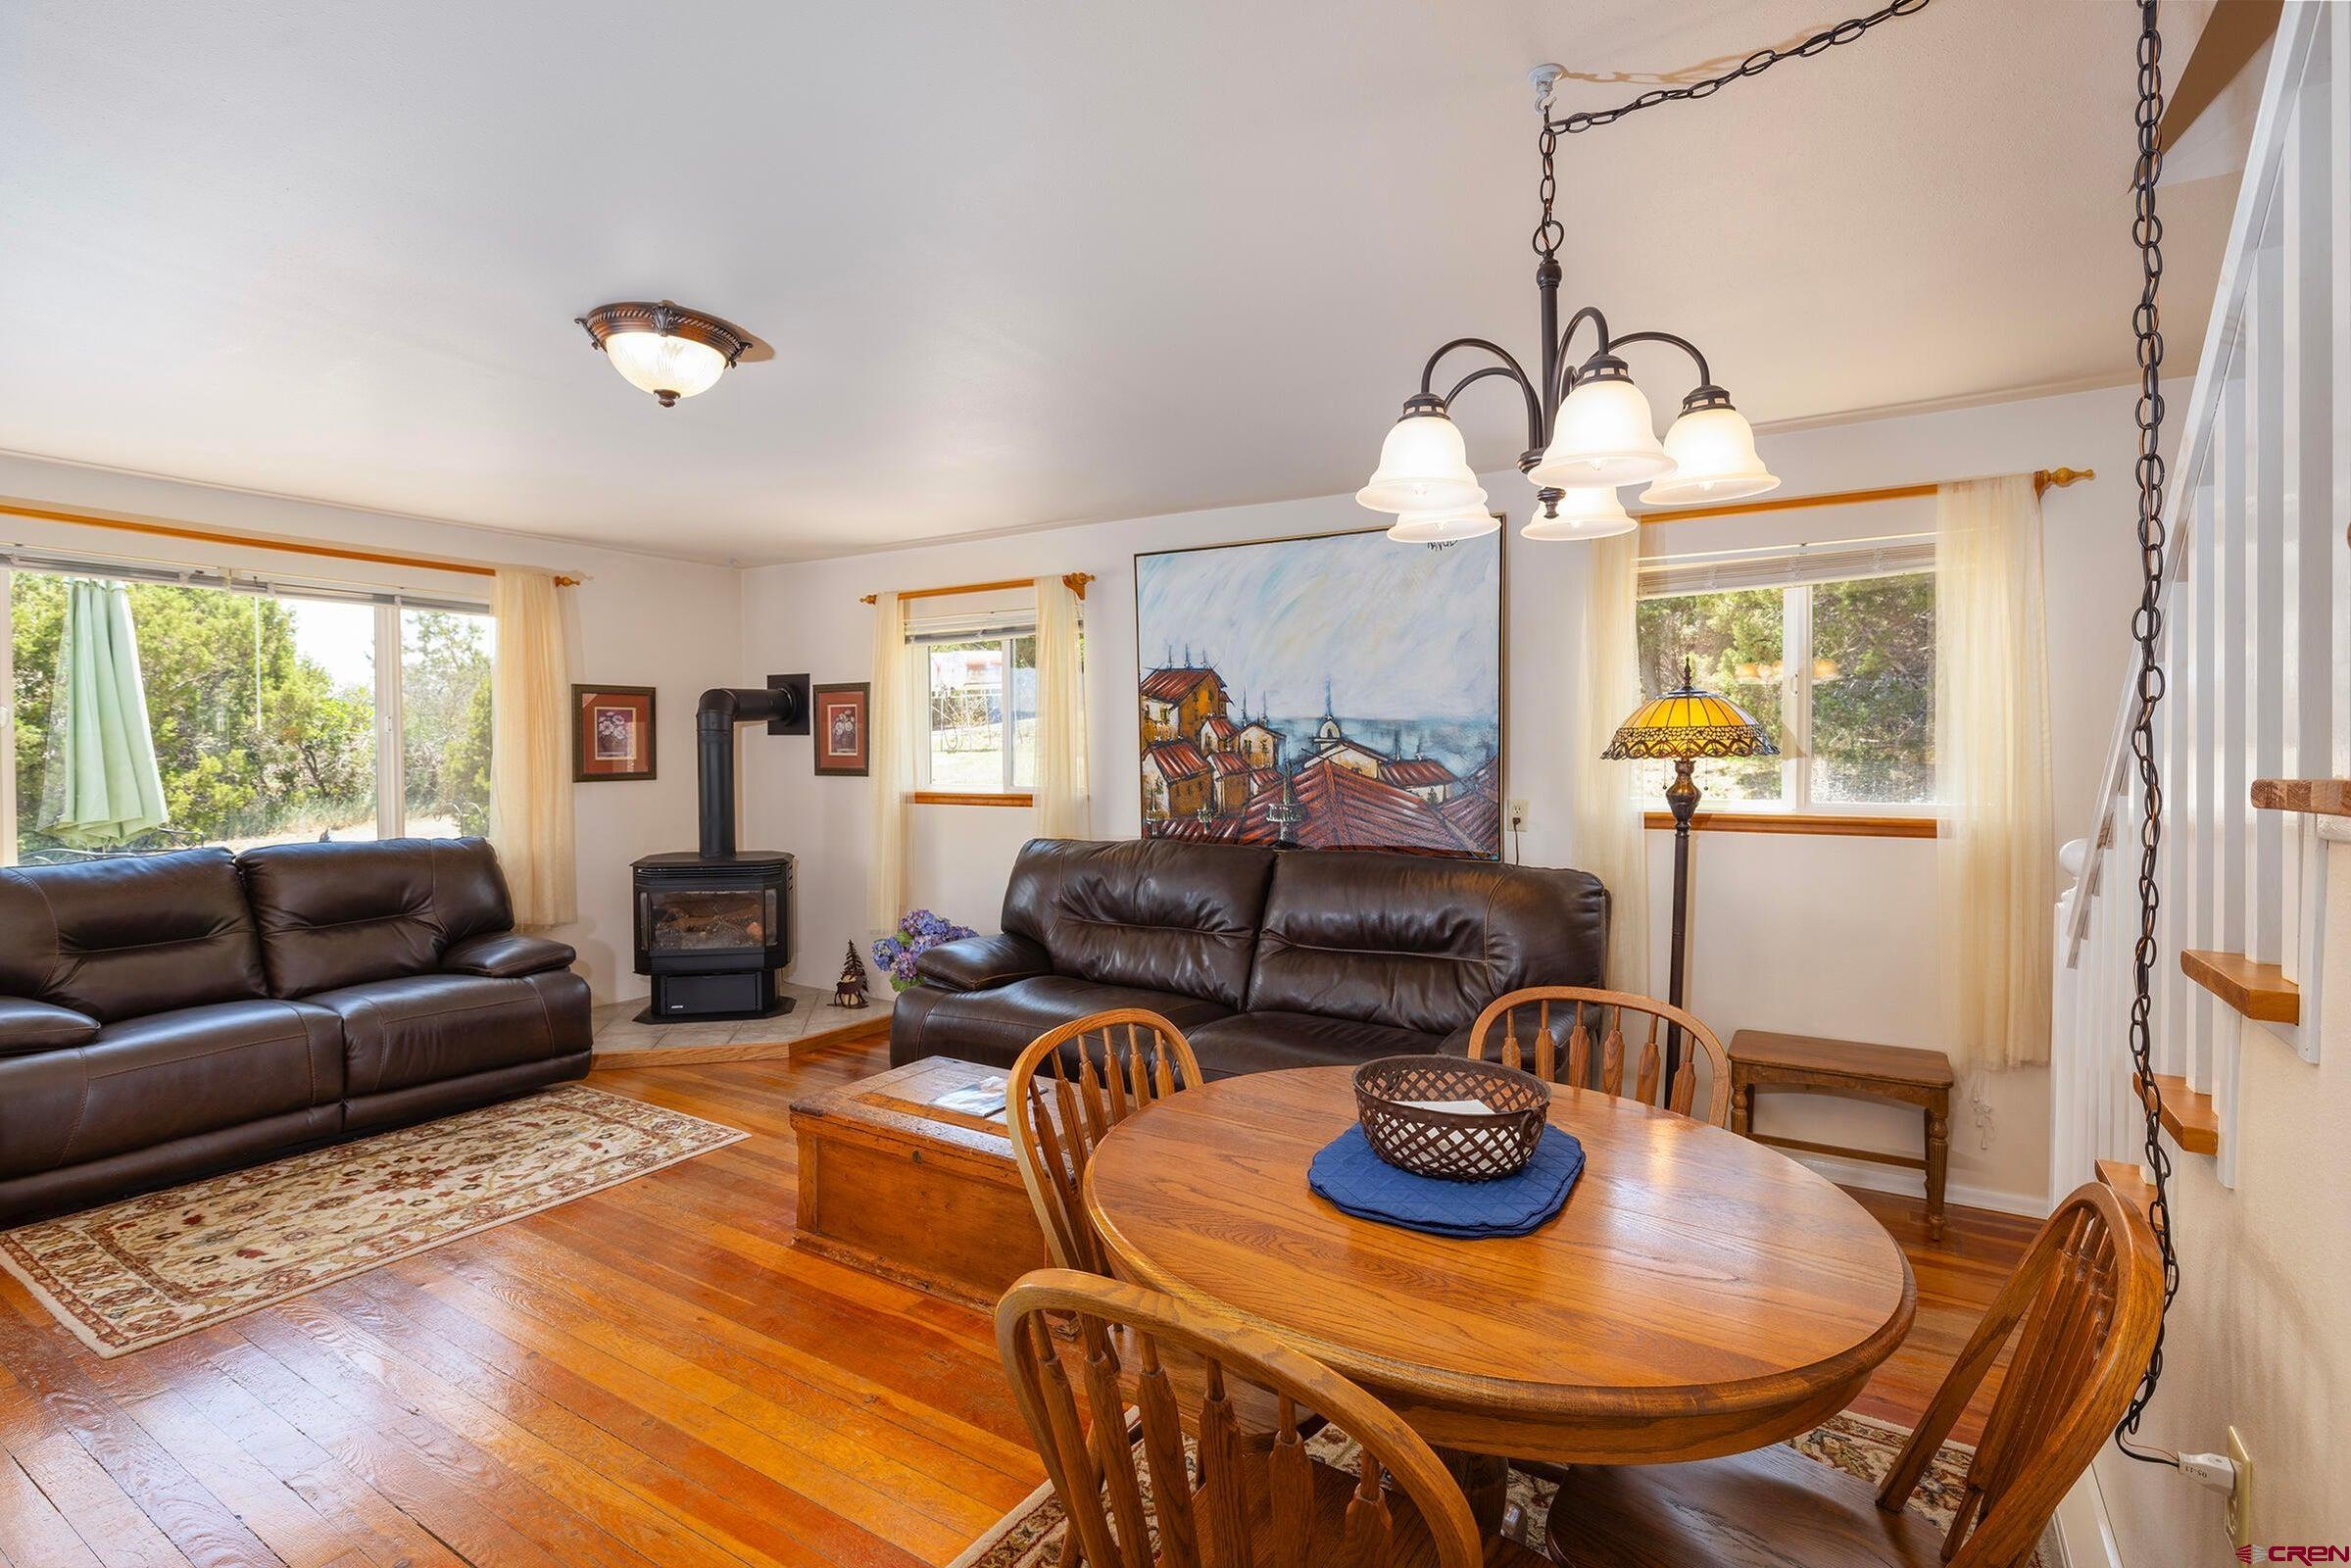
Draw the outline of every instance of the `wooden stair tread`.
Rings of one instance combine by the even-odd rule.
[[[2294,1024],[2299,1022],[2299,991],[2277,964],[2253,962],[2245,955],[2213,951],[2183,950],[2180,954],[2180,965],[2186,976],[2217,996],[2244,1017],[2261,1021]]]
[[[2351,779],[2260,779],[2251,786],[2251,804],[2259,808],[2351,817]]]
[[[2217,1154],[2219,1148],[2219,1119],[2214,1100],[2210,1096],[2194,1093],[2181,1076],[2155,1074],[2153,1080],[2162,1097],[2160,1123],[2186,1153]],[[2144,1097],[2143,1081],[2134,1075],[2134,1085]]]
[[[2097,1178],[2142,1214],[2146,1211],[2154,1197],[2154,1188],[2147,1178],[2144,1167],[2133,1160],[2099,1159],[2094,1162]]]

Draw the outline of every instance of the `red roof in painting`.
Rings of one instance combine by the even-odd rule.
[[[1203,682],[1219,680],[1214,671],[1204,667],[1163,667],[1151,672],[1142,679],[1140,691],[1144,698],[1170,703],[1178,703]]]
[[[1282,776],[1279,770],[1271,767],[1260,767],[1252,770],[1249,776],[1249,787],[1251,794],[1270,789],[1278,792]]]
[[[1431,759],[1393,760],[1382,764],[1380,770],[1382,780],[1401,788],[1416,788],[1457,783],[1456,777],[1444,762]]]
[[[1148,754],[1156,765],[1162,777],[1171,781],[1195,776],[1208,770],[1207,760],[1193,743],[1180,741],[1161,743],[1151,747]]]
[[[1486,854],[1499,848],[1500,821],[1496,797],[1472,788],[1457,795],[1434,808],[1455,832]]]
[[[1236,754],[1220,752],[1209,755],[1207,760],[1217,775],[1221,777],[1251,771],[1247,759]]]
[[[1240,838],[1243,827],[1241,818],[1230,816],[1216,817],[1204,825],[1195,816],[1189,814],[1147,824],[1147,836],[1190,842],[1235,842]]]
[[[1239,730],[1228,717],[1221,714],[1208,716],[1202,727],[1209,734],[1222,741],[1230,741],[1238,735]]]
[[[1311,848],[1399,849],[1449,854],[1490,853],[1491,849],[1457,832],[1434,807],[1407,791],[1324,760],[1301,767],[1293,786],[1299,815],[1290,826],[1298,842]],[[1245,842],[1267,843],[1279,838],[1269,813],[1282,798],[1278,787],[1253,796],[1247,808],[1242,835]]]

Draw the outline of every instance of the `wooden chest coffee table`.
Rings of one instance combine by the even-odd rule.
[[[798,1245],[872,1273],[959,1300],[990,1307],[1016,1279],[1046,1262],[1045,1242],[1015,1163],[1004,1117],[983,1117],[942,1107],[940,1097],[979,1084],[1002,1087],[1004,1071],[952,1058],[928,1058],[794,1102],[791,1111],[799,1158],[796,1235]]]

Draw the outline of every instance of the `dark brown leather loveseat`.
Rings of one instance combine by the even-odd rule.
[[[514,932],[507,888],[491,848],[480,840],[399,840],[264,847],[234,858],[219,848],[0,871],[0,1224],[64,1210],[342,1138],[485,1103],[586,1073],[590,1041],[589,997],[568,946]]]
[[[1004,899],[1002,933],[941,945],[917,960],[924,984],[899,997],[890,1034],[894,1064],[941,1054],[1007,1066],[1032,1038],[1095,1010],[1136,1006],[1162,1013],[1186,1033],[1207,1076],[1462,1048],[1474,1016],[1497,995],[1526,984],[1599,984],[1609,903],[1599,880],[1585,872],[1390,854],[1269,849],[1152,840],[1106,842],[1033,840],[1019,853]]]

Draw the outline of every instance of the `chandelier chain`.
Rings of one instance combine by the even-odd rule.
[[[1636,112],[1669,102],[1692,101],[1708,97],[1735,80],[1757,75],[1786,60],[1815,57],[1831,48],[1856,41],[1882,23],[1922,12],[1932,0],[1891,0],[1867,16],[1849,19],[1788,48],[1765,48],[1748,55],[1736,67],[1716,76],[1682,85],[1652,89],[1624,104],[1608,110],[1576,112],[1559,119],[1551,119],[1545,98],[1543,128],[1539,140],[1543,172],[1540,188],[1541,216],[1531,239],[1533,249],[1546,261],[1554,261],[1565,231],[1554,212],[1556,188],[1554,161],[1559,136],[1606,126]]]
[[[2133,949],[2129,1046],[2144,1105],[2144,1155],[2154,1188],[2147,1217],[2160,1247],[2166,1311],[2179,1291],[2180,1276],[2169,1208],[2170,1158],[2162,1144],[2161,1094],[2153,1072],[2151,981],[2158,956],[2157,930],[2161,899],[2158,876],[2162,830],[2162,782],[2156,755],[2155,718],[2167,685],[2158,655],[2164,619],[2160,601],[2168,537],[2164,510],[2167,469],[2159,445],[2165,409],[2159,381],[2164,350],[2157,300],[2163,268],[2162,223],[2156,208],[2163,159],[2160,129],[2165,102],[2158,0],[2142,0],[2137,47],[2137,155],[2133,175],[2133,237],[2142,265],[2142,292],[2131,317],[2141,384],[2133,415],[2140,439],[2136,467],[2142,593],[2132,623],[2137,650],[2136,704],[2131,741],[2144,807],[2139,827],[2139,926]],[[2163,1366],[2163,1334],[2160,1322],[2147,1366],[2115,1435],[2120,1451],[2146,1462],[2177,1464],[2170,1454],[2136,1448],[2131,1444],[2159,1384]]]

